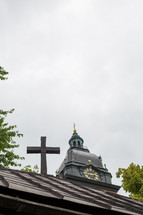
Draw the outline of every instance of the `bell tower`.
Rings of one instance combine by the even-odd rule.
[[[69,141],[70,148],[68,150],[65,158],[58,170],[56,172],[57,177],[62,178],[68,181],[78,184],[91,187],[94,187],[98,189],[106,190],[111,191],[117,193],[121,186],[113,185],[111,180],[112,179],[112,175],[111,174],[106,167],[105,165],[103,168],[102,160],[101,156],[98,156],[92,153],[90,153],[89,149],[84,146],[84,141],[78,134],[75,128],[75,123],[74,126],[73,134]]]

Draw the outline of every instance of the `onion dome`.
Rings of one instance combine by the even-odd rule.
[[[83,148],[83,144],[84,142],[82,138],[80,137],[76,131],[75,127],[75,123],[74,126],[73,134],[69,141],[70,148]]]
[[[74,132],[72,136],[69,141],[70,148],[83,148],[83,144],[84,142],[82,138],[77,134],[79,133]]]

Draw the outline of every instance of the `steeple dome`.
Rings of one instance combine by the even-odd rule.
[[[70,148],[83,148],[83,143],[84,143],[83,139],[79,136],[77,132],[74,132],[72,136],[69,141]]]
[[[70,149],[75,149],[73,148],[85,150],[84,146],[83,145],[84,141],[78,134],[75,128],[75,124],[74,122],[74,127],[73,134],[69,141]]]

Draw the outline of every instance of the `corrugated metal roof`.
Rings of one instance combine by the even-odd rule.
[[[62,199],[63,201],[67,201],[74,202],[85,205],[88,205],[109,210],[121,212],[127,214],[143,214],[143,202],[113,193],[106,191],[98,190],[94,188],[86,187],[74,184],[66,181],[62,179],[56,178],[55,176],[49,175],[44,176],[36,173],[31,173],[8,169],[4,169],[0,168],[0,187],[5,187],[11,189],[28,193],[36,194],[41,196],[54,198],[57,199]]]

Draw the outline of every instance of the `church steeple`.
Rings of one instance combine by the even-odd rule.
[[[90,152],[87,148],[83,146],[84,141],[78,134],[75,128],[75,123],[74,126],[73,134],[69,141],[70,148],[68,149],[67,154],[59,169],[56,173],[57,173],[57,177],[59,177],[72,182],[83,185],[92,187],[96,187],[100,189],[109,190],[114,192],[118,191],[120,187],[112,184],[111,180],[112,176],[110,172],[108,172],[107,168],[104,168],[101,157],[91,153]]]

